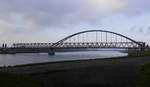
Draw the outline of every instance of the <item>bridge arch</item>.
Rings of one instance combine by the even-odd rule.
[[[77,35],[86,33],[91,32],[101,32],[113,34],[124,38],[130,41],[135,44],[137,44],[140,48],[143,47],[144,43],[142,42],[138,42],[128,37],[121,34],[110,31],[104,30],[85,30],[87,31],[83,31],[76,33],[75,33],[64,38],[53,44],[52,47],[55,47],[59,45],[60,44],[61,44],[70,38],[71,38]]]

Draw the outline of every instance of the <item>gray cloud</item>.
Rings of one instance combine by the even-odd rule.
[[[126,4],[126,9],[123,10],[123,13],[133,16],[139,15],[139,16],[146,13],[149,13],[150,5],[149,6],[150,1],[148,0],[124,0]]]
[[[53,28],[64,27],[81,24],[82,23],[88,23],[90,24],[98,22],[103,17],[101,17],[104,11],[110,11],[110,13],[112,9],[111,7],[109,8],[105,6],[103,7],[95,7],[91,5],[91,2],[93,2],[93,0],[38,0],[10,0],[0,0],[0,20],[1,18],[2,22],[8,24],[11,28],[15,28],[11,30],[13,31],[17,31],[19,27],[21,29],[18,31],[25,31],[25,30],[29,31],[33,29],[38,29]],[[108,0],[106,0],[106,3],[104,3],[105,4],[109,3]],[[115,1],[117,3],[118,0],[112,0],[110,1]],[[112,10],[116,9],[120,8],[119,7],[115,8]],[[102,1],[102,5],[105,0],[102,0],[103,2]],[[2,26],[3,29],[6,26]],[[6,28],[3,30],[7,30]],[[9,29],[8,27],[9,31],[12,31]],[[97,4],[100,5],[101,5],[101,4]]]
[[[87,24],[91,25],[96,24],[100,24],[100,21],[108,16],[115,14],[137,16],[137,17],[143,14],[148,13],[149,13],[150,5],[149,6],[150,1],[146,0],[0,0],[0,36],[3,37],[7,35],[11,35],[22,34],[31,32],[31,33],[45,29],[49,29],[64,28],[69,27],[78,26],[82,24]],[[138,31],[142,31],[140,28]]]
[[[102,17],[103,12],[109,11],[111,11],[107,13],[112,13],[111,10],[117,9],[120,7],[114,7],[114,9],[110,9],[115,5],[116,6],[119,1],[123,3],[125,3],[125,8],[124,8],[118,11],[122,12],[123,11],[127,13],[128,14],[142,14],[142,13],[147,11],[148,12],[150,7],[149,4],[150,1],[146,0],[100,0],[98,5],[99,6],[95,6],[94,8],[90,3],[94,2],[98,3],[98,0],[37,0],[10,0],[0,0],[0,19],[1,19],[5,21],[10,22],[10,24],[15,21],[15,18],[21,17],[23,18],[19,20],[21,21],[22,19],[22,25],[31,27],[33,30],[33,28],[37,28],[58,27],[62,27],[68,25],[84,23],[88,23],[99,22],[103,16]],[[106,4],[113,1],[115,4]],[[107,6],[107,5],[111,5],[112,7]],[[101,6],[100,7],[99,5],[103,5]],[[117,5],[120,6],[120,5],[121,4]],[[15,17],[14,18],[14,19],[11,18]],[[34,27],[37,26],[39,27]]]

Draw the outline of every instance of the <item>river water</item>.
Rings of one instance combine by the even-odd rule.
[[[23,54],[7,55],[0,55],[0,66],[11,66],[18,65],[27,64],[34,63],[49,62],[59,61],[74,60],[82,60],[89,59],[104,58],[117,57],[129,55],[127,53],[123,53],[119,51],[107,50],[88,50],[90,51],[85,51],[69,52],[56,52],[54,56],[50,56],[46,53],[39,53],[27,54]]]

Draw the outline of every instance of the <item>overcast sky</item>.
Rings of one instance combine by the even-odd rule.
[[[15,42],[55,42],[61,39],[62,38],[79,31],[97,29],[107,30],[112,31],[123,34],[134,39],[138,41],[145,41],[150,44],[150,10],[149,12],[150,7],[149,2],[150,4],[150,0],[0,0],[0,42],[12,43]]]

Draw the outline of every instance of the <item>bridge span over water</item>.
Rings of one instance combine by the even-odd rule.
[[[121,34],[109,31],[103,30],[86,30],[88,31],[77,32],[79,33],[72,34],[64,38],[57,42],[53,43],[13,43],[11,47],[7,47],[7,46],[5,43],[0,49],[0,53],[7,54],[24,53],[50,53],[48,54],[53,55],[55,53],[55,49],[77,49],[94,48],[114,48],[121,49],[119,48],[128,49],[137,49],[141,50],[145,49],[145,42],[140,42],[130,38]]]

